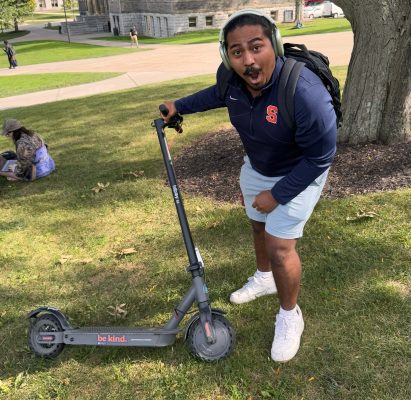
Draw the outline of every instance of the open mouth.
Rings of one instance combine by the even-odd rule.
[[[257,82],[259,79],[261,71],[262,70],[250,67],[249,69],[248,67],[244,73],[244,74],[248,79],[249,81],[253,82]]]

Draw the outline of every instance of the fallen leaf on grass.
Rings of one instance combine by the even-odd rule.
[[[125,318],[128,312],[123,308],[127,305],[124,303],[122,304],[113,306],[109,306],[108,309],[112,311],[108,311],[108,313],[116,318]]]
[[[92,258],[84,258],[86,259],[72,260],[75,262],[79,262],[81,264],[88,264],[94,261],[93,260]]]
[[[72,259],[73,256],[69,255],[63,255],[58,261],[57,263],[61,265],[65,264],[67,262]]]
[[[23,387],[25,382],[26,376],[25,372],[22,372],[17,375],[17,376],[14,383],[14,389],[16,390],[20,388],[22,385]]]
[[[131,247],[132,248],[126,248],[116,252],[112,252],[118,257],[120,257],[128,255],[137,253],[137,250],[135,248]]]
[[[144,176],[145,174],[145,172],[143,171],[130,171],[125,175],[130,175],[136,178],[139,178]]]
[[[98,182],[96,187],[95,187],[91,189],[94,193],[98,193],[105,190],[110,184],[108,181],[106,184],[104,184],[100,182]]]
[[[63,255],[57,262],[56,264],[58,265],[62,265],[68,262],[73,263],[88,264],[94,261],[93,260],[92,258],[76,259],[74,259],[72,255]]]
[[[352,221],[357,221],[365,219],[371,219],[377,216],[378,214],[374,212],[365,212],[362,210],[358,211],[354,217],[348,217],[347,216],[346,221],[354,222]]]

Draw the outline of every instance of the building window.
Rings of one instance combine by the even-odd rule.
[[[160,32],[159,34],[161,38],[163,35],[162,30],[161,19],[160,17],[156,17],[157,21],[157,25],[159,28],[159,32]]]
[[[154,21],[154,17],[152,16],[150,16],[150,25],[149,32],[151,32],[151,34],[155,36],[155,30]]]
[[[271,18],[275,21],[279,20],[278,19],[278,10],[274,10],[276,11],[271,11]]]
[[[168,37],[170,36],[169,31],[168,23],[168,19],[167,17],[163,17],[164,24],[165,28],[165,33],[167,38]]]
[[[284,22],[293,22],[294,20],[294,11],[292,10],[285,10],[284,13]]]
[[[189,23],[189,27],[196,27],[197,25],[197,17],[189,17],[188,21]]]
[[[58,7],[58,0],[52,0],[51,2],[51,6],[54,7]]]
[[[206,26],[213,26],[213,16],[207,16],[205,17],[206,19]]]

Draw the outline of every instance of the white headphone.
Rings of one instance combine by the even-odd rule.
[[[263,17],[271,24],[272,28],[272,32],[271,41],[274,49],[275,55],[280,57],[284,55],[284,50],[280,32],[276,26],[274,20],[264,14],[260,10],[254,9],[242,9],[231,15],[222,28],[221,28],[219,36],[219,42],[220,44],[219,49],[220,55],[225,66],[228,70],[232,69],[227,52],[225,43],[224,39],[225,29],[230,22],[235,19],[243,15],[249,14]]]

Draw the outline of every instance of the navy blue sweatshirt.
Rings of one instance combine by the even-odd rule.
[[[224,97],[220,92],[217,84],[186,97],[179,99],[174,103],[179,114],[189,114],[227,106],[231,122],[239,134],[253,169],[263,175],[272,177],[283,176],[274,186],[271,191],[277,203],[286,204],[304,190],[317,178],[331,166],[336,150],[336,117],[330,95],[319,78],[305,67],[298,81],[294,100],[296,130],[288,128],[276,103],[278,87],[278,79],[284,63],[283,59],[277,57],[276,64],[271,80],[262,90],[261,95],[253,98],[246,88],[242,79],[234,73]],[[216,78],[221,74],[221,65]]]

